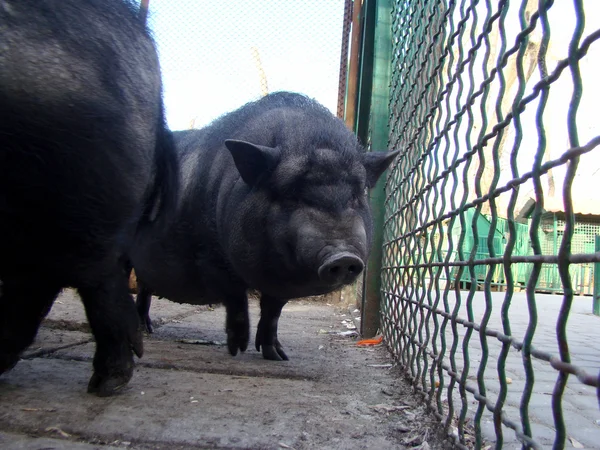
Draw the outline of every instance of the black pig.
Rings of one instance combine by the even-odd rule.
[[[226,326],[228,347],[232,356],[248,347],[249,331],[247,288],[261,291],[261,314],[255,344],[266,359],[279,360],[287,358],[277,338],[278,321],[282,308],[289,299],[327,293],[354,281],[363,269],[371,245],[372,221],[366,189],[373,186],[397,153],[366,153],[344,123],[315,101],[299,94],[280,92],[264,97],[218,119],[205,128],[174,133],[181,171],[179,211],[169,231],[165,233],[148,228],[138,235],[133,249],[132,260],[139,285],[138,308],[150,331],[148,312],[151,292],[178,302],[201,304],[223,301],[227,310]]]
[[[137,311],[128,290],[125,255],[136,231],[150,225],[157,230],[166,224],[168,212],[165,207],[176,202],[167,196],[177,196],[176,161],[172,138],[164,124],[160,72],[155,45],[138,17],[135,5],[118,0],[0,0],[0,374],[17,364],[21,352],[33,342],[39,326],[61,289],[69,285],[79,290],[96,343],[93,374],[87,390],[102,396],[112,394],[129,381],[133,372],[133,351],[140,357],[143,349]]]

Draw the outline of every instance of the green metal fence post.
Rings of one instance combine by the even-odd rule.
[[[389,90],[391,70],[391,47],[392,43],[391,8],[391,0],[366,0],[363,6],[365,17],[362,48],[360,90],[356,131],[363,144],[369,143],[373,151],[387,150],[388,141],[389,99]],[[362,306],[361,334],[365,337],[371,337],[376,334],[379,326],[383,232],[385,189],[385,175],[370,192],[370,202],[372,207],[374,226],[372,251],[368,262]],[[372,76],[363,76],[372,71]]]
[[[593,277],[594,281],[593,286],[593,314],[599,316],[600,316],[600,262],[594,262]],[[600,252],[600,234],[595,237],[595,252],[598,253]]]

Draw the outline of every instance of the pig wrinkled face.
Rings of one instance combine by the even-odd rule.
[[[293,297],[323,294],[355,281],[365,267],[371,243],[372,220],[367,195],[367,188],[373,185],[396,154],[368,154],[354,152],[340,153],[327,148],[318,148],[311,152],[287,154],[275,148],[261,147],[237,141],[226,141],[243,180],[253,188],[247,211],[248,216],[259,214],[262,218],[262,237],[261,259],[252,278],[253,286],[268,294],[284,297]],[[250,218],[243,223],[253,222]]]

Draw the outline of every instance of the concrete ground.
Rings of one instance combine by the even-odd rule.
[[[283,310],[279,335],[290,362],[268,362],[253,348],[235,357],[230,356],[224,343],[224,308],[196,307],[155,299],[151,311],[156,331],[144,339],[145,354],[137,363],[132,381],[118,396],[102,399],[86,393],[94,347],[80,301],[74,291],[66,290],[58,299],[39,332],[37,339],[14,369],[0,377],[0,449],[156,449],[210,448],[247,449],[365,449],[442,448],[438,426],[397,371],[383,347],[358,347],[352,332],[352,319],[347,308],[306,300],[289,303]],[[257,302],[251,302],[251,315],[253,334],[259,317]]]
[[[600,449],[600,410],[595,388],[583,384],[574,376],[570,376],[562,400],[562,405],[567,436],[566,448]],[[569,350],[572,364],[595,376],[600,372],[600,317],[592,314],[592,297],[574,297],[566,328]],[[553,448],[556,431],[552,407],[552,396],[558,373],[548,362],[532,357],[535,382],[529,404],[529,413],[533,437],[540,444],[540,448]],[[485,363],[479,334],[475,332],[471,337],[468,344],[470,360],[468,383],[477,390],[476,376],[481,364],[485,365],[484,377],[488,398],[495,404],[500,390],[497,367],[501,344],[496,338],[487,337],[488,357]],[[538,350],[558,356],[558,344],[556,327],[563,301],[562,295],[536,294],[537,316],[533,345]],[[526,378],[522,353],[511,347],[505,363],[506,375],[509,379],[507,395],[503,406],[504,416],[520,425],[521,421],[520,409]],[[512,336],[522,342],[530,322],[526,293],[514,293],[508,315]],[[500,311],[506,294],[498,292],[492,293],[490,305],[491,313],[488,329],[503,331]],[[486,310],[485,293],[476,292],[472,302],[473,318],[476,323],[480,323]],[[486,410],[482,417],[482,432],[485,439],[491,444],[497,440],[493,424],[492,414]],[[459,325],[456,338],[458,343],[455,359],[459,372],[465,369],[462,350],[467,329]],[[513,430],[503,427],[503,448],[512,449],[522,448]],[[457,313],[460,318],[468,318],[465,300],[468,292],[462,292],[462,304]],[[473,417],[479,403],[469,394],[469,417]],[[449,348],[455,340],[451,327],[447,326],[445,335]],[[458,390],[453,395],[456,407],[460,409],[461,401]],[[455,304],[452,298],[449,305],[450,310],[454,310]]]

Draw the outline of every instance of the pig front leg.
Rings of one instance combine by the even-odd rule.
[[[227,296],[224,302],[226,309],[226,322],[227,344],[229,352],[233,356],[237,355],[238,350],[242,352],[246,351],[249,342],[250,328],[247,294],[245,292],[235,295]]]
[[[255,343],[256,351],[262,351],[263,357],[268,360],[273,360],[280,361],[289,359],[285,353],[278,339],[277,333],[278,327],[278,321],[283,307],[288,301],[268,296],[263,294],[260,301],[261,311],[261,317],[258,325]]]
[[[53,302],[60,290],[60,286],[49,280],[45,280],[40,276],[29,273],[31,279],[23,281],[5,280],[0,285],[0,374],[9,370],[17,364],[20,354],[33,342],[41,322],[49,311]]]

